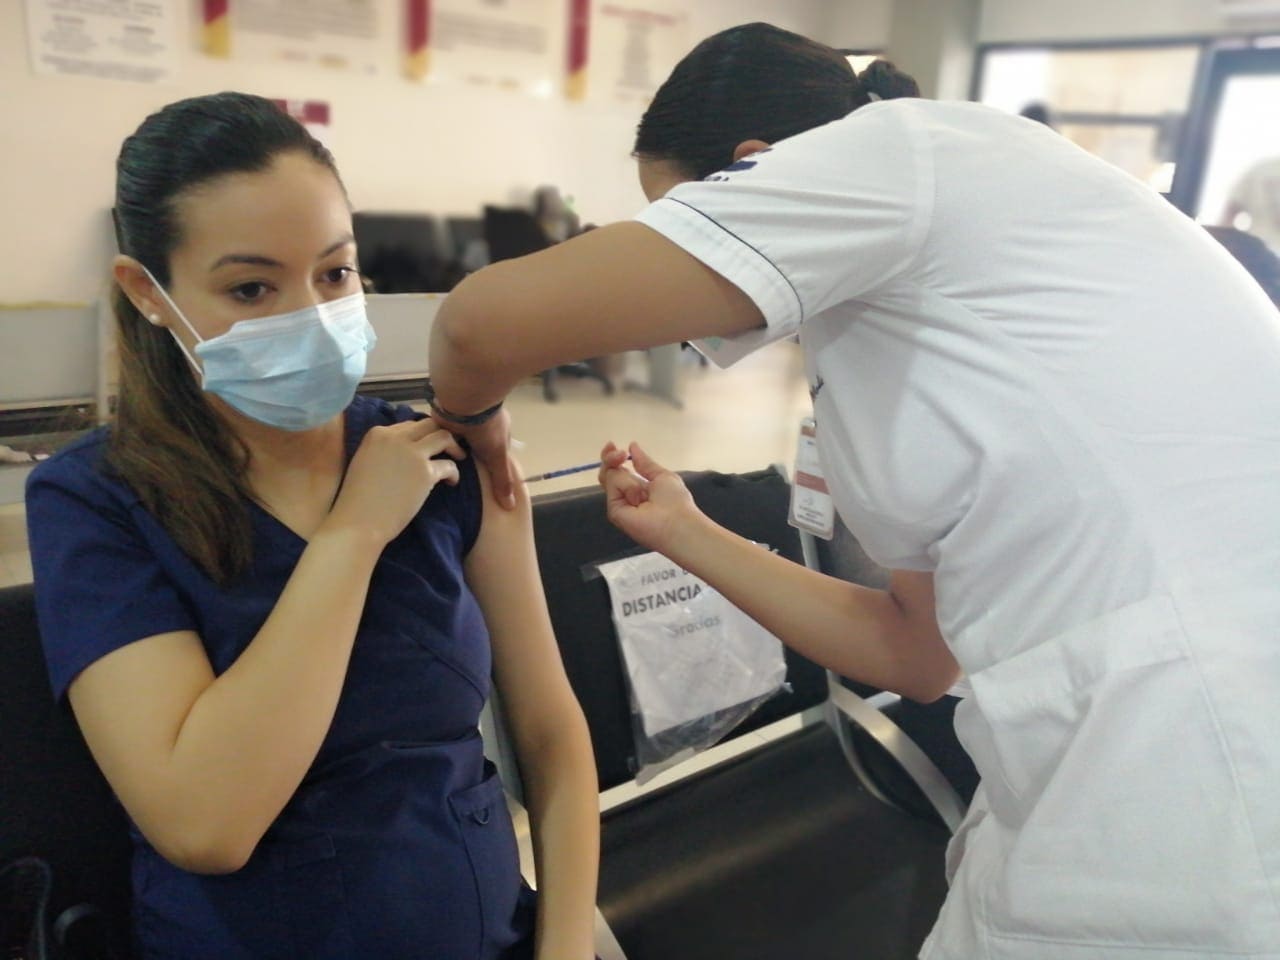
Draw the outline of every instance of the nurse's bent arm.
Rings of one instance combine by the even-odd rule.
[[[601,476],[610,520],[636,541],[663,554],[702,579],[795,651],[842,675],[927,703],[941,697],[960,678],[961,672],[937,625],[932,573],[893,570],[888,590],[870,589],[819,573],[775,554],[712,522],[697,508],[679,476],[656,463],[636,443],[623,451],[610,444],[602,452]],[[635,472],[624,461],[629,453]]]
[[[523,483],[518,484],[514,510],[499,510],[492,501],[487,477],[480,472],[486,500],[480,534],[466,561],[466,579],[481,606],[491,638],[495,678],[516,747],[530,815],[539,895],[536,960],[591,960],[595,955],[593,944],[599,849],[598,781],[587,725],[563,668],[541,585],[534,545],[530,502]]]
[[[438,406],[450,413],[465,415],[485,410],[501,400],[521,379],[564,362],[712,336],[727,336],[764,326],[764,315],[743,291],[656,231],[636,221],[602,227],[536,254],[495,264],[470,276],[446,298],[432,327],[428,362]],[[489,469],[498,499],[508,506],[514,478],[507,455],[505,419],[476,427],[458,427],[441,419],[442,425],[468,439],[477,458]]]

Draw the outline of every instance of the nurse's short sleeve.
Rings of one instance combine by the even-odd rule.
[[[926,135],[915,125],[909,100],[870,104],[841,119],[782,141],[768,150],[746,157],[703,181],[680,184],[640,213],[636,219],[657,231],[743,290],[762,312],[767,326],[729,338],[715,338],[697,343],[700,350],[724,367],[762,346],[796,333],[803,320],[839,303],[865,296],[902,273],[914,260],[927,234],[933,195],[932,163]]]
[[[80,672],[105,655],[138,640],[167,632],[197,629],[193,617],[134,522],[131,512],[142,508],[117,496],[114,485],[95,475],[96,470],[76,458],[55,458],[35,470],[27,483],[26,506],[38,623],[53,691],[59,700]]]

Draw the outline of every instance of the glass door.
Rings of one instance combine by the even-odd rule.
[[[1201,83],[1185,141],[1182,160],[1175,176],[1171,198],[1180,208],[1203,223],[1235,227],[1258,236],[1280,252],[1280,46],[1214,50]]]

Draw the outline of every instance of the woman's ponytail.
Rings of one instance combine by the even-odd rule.
[[[920,97],[919,85],[912,76],[901,71],[888,60],[876,59],[857,75],[857,84],[869,100],[886,100],[907,97]]]

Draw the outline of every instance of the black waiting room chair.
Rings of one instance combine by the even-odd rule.
[[[773,960],[843,958],[886,960],[915,957],[945,898],[944,854],[950,833],[937,809],[910,810],[883,800],[883,790],[869,790],[846,758],[838,728],[851,721],[833,705],[827,671],[788,650],[788,686],[730,735],[731,740],[789,724],[793,731],[722,761],[611,807],[608,799],[631,784],[637,770],[627,691],[604,580],[583,575],[594,564],[640,550],[605,518],[603,494],[595,487],[536,498],[533,518],[543,582],[566,670],[588,720],[604,803],[599,906],[618,947],[603,960]],[[801,563],[801,539],[786,521],[789,487],[785,476],[773,468],[740,475],[686,474],[693,497],[712,519]],[[715,749],[731,753],[739,743]]]

